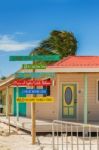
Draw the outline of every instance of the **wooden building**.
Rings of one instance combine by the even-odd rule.
[[[65,120],[77,122],[82,122],[87,123],[91,121],[93,122],[97,121],[98,123],[99,119],[99,56],[71,56],[64,58],[50,66],[49,65],[46,69],[40,70],[36,70],[36,72],[55,72],[56,74],[54,79],[55,83],[53,87],[53,85],[50,86],[50,91],[49,95],[54,97],[55,101],[54,103],[47,103],[43,104],[39,103],[36,104],[36,115],[37,119],[48,120]],[[15,78],[14,74],[5,80],[1,82],[0,83],[0,91],[6,91],[6,94],[4,102],[5,106],[4,113],[6,112],[8,103],[8,98],[7,94],[11,97],[11,93],[10,96],[9,93],[7,89],[7,87],[11,88],[12,92],[11,105],[11,109],[12,115],[22,115],[27,117],[31,117],[31,105],[30,103],[26,104],[25,103],[21,104],[15,104],[16,98],[16,94],[17,96],[21,94],[21,91],[22,87],[18,88],[20,89],[18,93],[17,92],[17,88],[15,87],[11,87],[9,86],[11,82],[11,81],[15,79]],[[20,112],[24,110],[24,113]],[[22,96],[27,96],[25,95],[20,95]],[[18,106],[21,105],[23,106]]]

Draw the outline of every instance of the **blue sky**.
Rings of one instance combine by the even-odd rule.
[[[9,56],[12,55],[28,55],[31,50],[38,45],[40,41],[48,37],[48,36],[50,32],[51,31],[55,29],[60,30],[73,31],[78,41],[78,50],[77,55],[99,55],[99,4],[98,0],[0,0],[0,76],[5,75],[10,75],[10,74],[15,72],[15,71],[20,68],[22,63],[16,62],[9,62]]]

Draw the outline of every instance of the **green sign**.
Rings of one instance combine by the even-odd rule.
[[[38,55],[34,55],[36,56],[10,56],[9,59],[11,61],[56,61],[60,60],[60,56],[58,55],[40,55],[42,56]]]
[[[16,73],[15,76],[17,78],[46,78],[44,77],[50,78],[54,78],[55,77],[55,73],[50,72],[52,73],[48,72],[23,72],[25,73],[20,72],[18,73]]]
[[[46,66],[43,64],[23,64],[22,67],[24,69],[46,69]]]

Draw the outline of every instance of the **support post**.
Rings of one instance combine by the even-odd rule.
[[[17,113],[16,111],[17,115],[17,121],[19,121],[19,104],[20,103],[16,102],[16,109]],[[16,99],[19,95],[19,90],[17,86],[16,91]]]
[[[35,144],[36,142],[36,104],[32,102],[32,109],[31,113],[32,111],[31,117],[32,115],[32,132],[31,130],[32,134],[32,144]],[[35,62],[32,62],[32,64],[35,64]],[[33,69],[33,72],[35,72],[35,69]],[[35,78],[32,79],[35,80]],[[34,95],[33,95],[34,97],[36,96]],[[33,88],[34,90],[34,87]]]
[[[10,106],[11,108],[10,104],[10,100],[8,103],[8,119],[9,131],[9,136],[10,134]]]
[[[8,116],[8,86],[6,89],[6,119]]]
[[[12,88],[12,113],[14,116],[14,88]]]
[[[35,109],[35,103],[32,103],[32,144],[35,144],[36,140],[36,122]]]
[[[88,120],[88,77],[86,73],[84,76],[84,123],[87,124]]]

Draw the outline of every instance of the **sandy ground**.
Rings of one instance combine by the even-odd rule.
[[[37,142],[37,144],[36,145],[32,145],[31,142],[32,138],[31,135],[20,130],[17,133],[15,128],[11,127],[11,135],[8,134],[8,126],[2,123],[0,123],[0,150],[53,150],[52,143],[52,136],[50,135],[42,136],[38,136],[36,140]],[[57,140],[57,137],[55,137],[55,143],[59,142],[57,143],[60,145],[55,145],[55,146],[54,150],[90,150],[90,142],[88,138],[83,141],[83,138],[78,138],[78,141],[79,145],[77,149],[77,138],[75,137],[74,136],[72,140],[71,137],[68,137],[68,139],[66,142],[66,136],[65,138],[63,134],[63,148],[62,145],[62,139],[60,136]],[[96,138],[92,138],[94,139],[91,139],[91,150],[99,150],[99,142]],[[83,142],[86,143],[84,145],[83,147]],[[98,142],[98,146],[97,147],[97,142]],[[73,144],[72,142],[73,140]],[[67,145],[66,143],[67,141]]]
[[[31,135],[28,134],[24,132],[19,130],[18,133],[17,133],[15,128],[11,127],[11,135],[8,134],[8,126],[2,123],[0,123],[0,150],[52,150],[52,144],[51,146],[52,140],[51,135],[48,136],[50,137],[43,136],[45,137],[41,136],[37,137],[37,143],[36,145],[32,145],[31,142],[32,138],[31,140]]]

